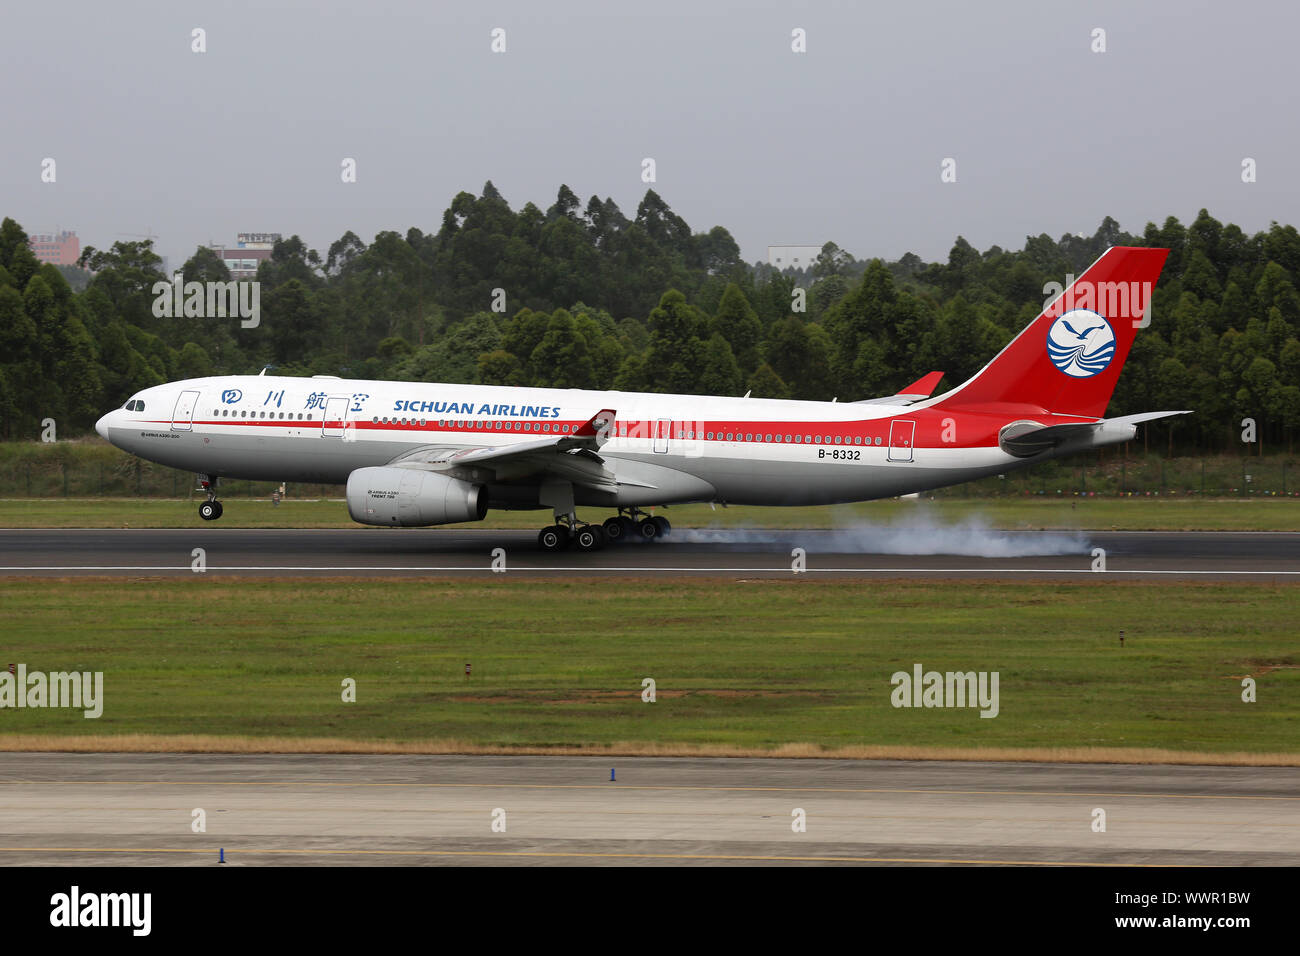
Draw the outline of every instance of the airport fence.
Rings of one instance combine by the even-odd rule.
[[[1152,496],[1253,498],[1279,496],[1300,497],[1300,456],[1282,454],[1167,457],[1158,454],[1128,453],[1121,448],[1105,449],[934,491],[936,497],[981,498],[1044,496],[1089,496],[1118,497]],[[195,474],[144,461],[102,442],[89,440],[48,443],[0,443],[0,498],[95,497],[202,498]],[[278,488],[276,482],[222,480],[222,498],[266,497]],[[294,483],[285,490],[294,498],[342,497],[343,485]]]

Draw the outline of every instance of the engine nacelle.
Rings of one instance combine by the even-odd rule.
[[[346,497],[350,516],[354,521],[368,525],[417,527],[484,519],[487,511],[488,495],[485,487],[429,471],[390,467],[363,467],[352,472],[347,480]]]

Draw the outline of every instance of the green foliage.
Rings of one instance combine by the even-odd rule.
[[[975,372],[1040,312],[1046,283],[1079,273],[1112,244],[1163,245],[1172,250],[1154,297],[1153,326],[1138,336],[1108,413],[1191,408],[1195,414],[1146,427],[1146,439],[1188,450],[1240,450],[1240,418],[1254,418],[1265,445],[1292,447],[1300,421],[1300,232],[1276,223],[1253,236],[1200,210],[1189,226],[1171,217],[1133,237],[1107,216],[1093,235],[1027,236],[1022,251],[978,250],[958,236],[945,262],[927,263],[909,252],[895,262],[857,260],[831,242],[804,271],[743,264],[733,236],[721,225],[697,234],[651,189],[629,219],[611,199],[591,196],[584,205],[567,185],[544,210],[529,201],[516,212],[490,181],[479,196],[463,191],[453,198],[436,231],[381,232],[368,244],[350,231],[330,245],[324,259],[295,235],[278,243],[260,269],[261,323],[253,329],[230,318],[166,318],[153,315],[154,284],[165,280],[150,241],[115,243],[107,252],[86,247],[81,270],[39,264],[19,223],[0,221],[0,436],[32,438],[44,416],[58,419],[61,434],[74,434],[141,388],[174,378],[256,371],[268,363],[287,373],[532,386],[635,390],[847,401],[888,394],[934,369],[953,387]],[[181,268],[185,281],[229,281],[227,267],[212,250],[199,248]]]

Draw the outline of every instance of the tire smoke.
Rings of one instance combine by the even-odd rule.
[[[705,545],[765,546],[777,551],[800,545],[813,553],[924,555],[944,555],[995,558],[1089,554],[1091,542],[1079,531],[1010,531],[993,528],[987,519],[975,515],[951,524],[941,523],[929,514],[921,513],[891,522],[867,522],[856,518],[832,529],[811,531],[783,531],[737,528],[673,529],[671,541]]]

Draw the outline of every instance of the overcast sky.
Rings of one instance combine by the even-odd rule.
[[[297,233],[322,252],[348,228],[367,241],[384,229],[435,231],[453,195],[492,180],[515,210],[529,200],[546,209],[562,181],[582,198],[611,196],[630,217],[644,191],[642,159],[656,160],[656,191],[698,232],[720,223],[732,231],[747,261],[764,258],[768,243],[837,243],[857,256],[944,258],[958,233],[979,247],[1019,248],[1029,233],[1092,232],[1106,214],[1133,232],[1173,214],[1188,223],[1201,207],[1252,232],[1275,220],[1300,224],[1300,123],[1296,119],[1298,7],[1280,2],[933,3],[525,2],[143,2],[8,3],[0,32],[0,210],[34,233],[67,228],[98,248],[151,230],[174,267],[208,241],[232,244],[238,231]],[[1257,183],[1240,181],[1244,157],[1257,160]],[[957,183],[940,182],[941,162],[956,159]],[[190,52],[195,27],[206,30],[206,53]],[[345,157],[357,162],[357,182],[340,181]],[[41,183],[41,163],[55,159],[57,182]],[[795,28],[806,30],[807,53],[791,52]],[[506,53],[493,53],[491,31],[505,29]],[[1106,53],[1091,52],[1096,27],[1106,29]]]

